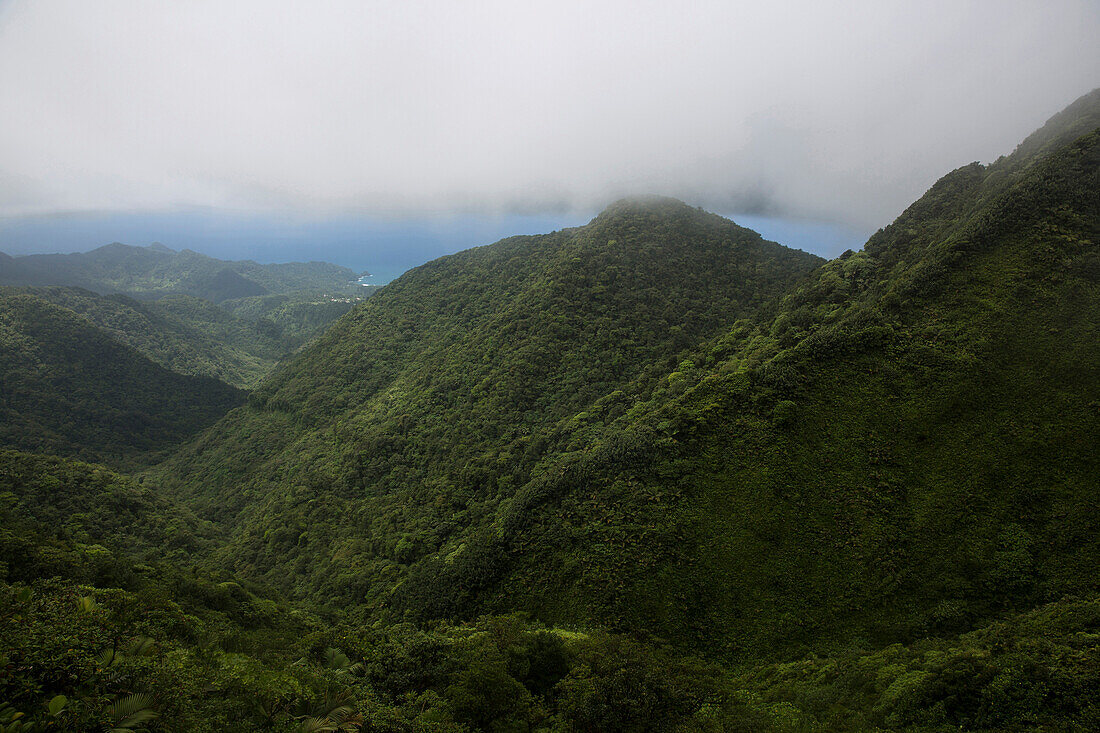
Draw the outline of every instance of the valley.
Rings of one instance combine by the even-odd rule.
[[[352,270],[316,262],[269,266],[117,243],[82,255],[0,257],[0,726],[13,730],[741,731],[784,730],[1086,730],[1100,727],[1100,404],[1100,89],[1085,95],[997,161],[955,168],[857,250],[826,261],[672,197],[630,197],[615,202],[584,226],[507,239],[430,261],[365,294]]]

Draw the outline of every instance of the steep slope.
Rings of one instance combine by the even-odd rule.
[[[63,285],[81,287],[101,293],[122,293],[145,298],[173,294],[185,294],[216,301],[268,294],[286,294],[303,290],[347,294],[353,290],[354,272],[346,268],[322,262],[270,264],[265,265],[250,261],[223,261],[188,250],[176,252],[160,245],[141,247],[113,243],[85,253],[0,257],[0,285],[31,286]]]
[[[540,236],[515,238],[434,261],[406,274],[350,313],[294,361],[277,372],[251,396],[249,403],[155,471],[154,477],[212,518],[238,529],[237,540],[225,558],[241,571],[326,600],[380,602],[419,559],[457,551],[475,533],[488,532],[495,510],[523,484],[548,445],[547,438],[555,423],[580,415],[591,403],[646,371],[668,372],[680,351],[766,303],[819,264],[818,258],[770,243],[724,219],[669,199],[620,202],[585,227]]]
[[[93,326],[90,320],[35,296],[21,293],[0,296],[0,445],[67,455],[125,466],[151,462],[243,401],[245,393],[215,379],[185,376],[166,370]]]
[[[1100,359],[1100,131],[1081,122],[1100,107],[1079,102],[1030,139],[1043,141],[989,167],[970,165],[944,178],[865,248],[819,268],[762,308],[730,308],[748,316],[681,351],[659,344],[649,370],[637,345],[626,381],[577,410],[568,391],[607,388],[566,378],[556,354],[537,384],[569,409],[524,423],[528,447],[520,457],[512,434],[479,433],[497,417],[485,411],[447,408],[441,393],[461,368],[488,390],[517,379],[508,366],[522,345],[489,341],[453,313],[423,312],[409,293],[369,313],[410,319],[404,332],[375,324],[372,343],[323,342],[286,369],[240,418],[233,447],[262,451],[258,482],[242,472],[246,533],[233,549],[250,573],[284,528],[301,532],[276,569],[311,572],[299,590],[324,589],[321,600],[387,601],[391,617],[471,617],[485,610],[509,612],[454,624],[361,624],[353,613],[315,617],[246,582],[186,565],[215,531],[144,482],[69,460],[0,450],[0,651],[0,724],[90,731],[135,710],[151,730],[369,729],[374,730],[724,730],[1095,730],[1100,728],[1100,608],[1097,517]],[[481,502],[486,520],[468,521],[437,552],[424,551],[423,536],[403,535],[395,548],[406,561],[387,565],[376,546],[423,520],[442,480],[405,505],[353,492],[405,482],[421,460],[420,476],[447,477],[439,462],[463,453],[424,445],[419,423],[438,409],[448,440],[471,435],[486,452],[511,443],[514,453],[479,467],[478,486],[496,484],[498,494]],[[355,463],[356,438],[393,428],[407,446],[387,484],[324,483]],[[358,405],[331,404],[310,389],[371,401],[381,387],[351,384],[383,364],[382,387],[406,421],[388,425]],[[667,203],[614,211],[660,232],[687,210]],[[599,344],[599,330],[540,341],[544,321],[524,343],[576,350]],[[415,369],[441,333],[468,331],[432,363],[444,387]],[[499,247],[481,249],[485,289],[501,292]],[[352,446],[321,471],[309,456],[327,443]],[[519,306],[490,298],[476,326],[497,325],[492,310]],[[363,308],[340,327],[345,341],[361,336]],[[270,478],[279,471],[293,481],[314,481],[295,496]],[[514,613],[517,608],[583,629],[552,628]],[[568,293],[589,320],[590,289]],[[441,284],[427,279],[412,290],[438,296]],[[521,284],[513,294],[524,304],[540,304]],[[208,498],[239,500],[223,483]],[[474,359],[478,347],[494,358],[486,368]],[[684,655],[684,646],[709,652],[709,660]],[[459,304],[478,288],[458,285]],[[740,662],[723,668],[715,654]]]
[[[790,656],[866,642],[884,644],[964,630],[1007,611],[1075,594],[1095,594],[1100,580],[1100,409],[1100,129],[1075,137],[1100,104],[1096,92],[1031,139],[1048,141],[986,167],[974,163],[949,174],[861,251],[832,261],[780,301],[761,324],[744,323],[699,348],[659,389],[629,388],[592,408],[556,442],[563,450],[532,470],[533,479],[497,508],[493,531],[458,550],[423,560],[390,599],[395,610],[423,618],[522,609],[548,620],[644,631],[728,658]]]
[[[251,386],[268,373],[288,350],[280,333],[270,322],[251,322],[236,318],[208,301],[190,296],[169,296],[153,302],[141,302],[122,295],[100,295],[80,288],[62,287],[0,287],[0,297],[22,293],[31,295],[67,309],[88,319],[94,326],[163,367],[181,374],[211,377],[242,388]]]

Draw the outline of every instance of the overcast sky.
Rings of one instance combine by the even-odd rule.
[[[1075,98],[1100,84],[1100,2],[716,2],[457,2],[109,1],[0,2],[0,216],[69,211],[154,211],[196,206],[227,210],[411,216],[502,211],[530,214],[595,209],[615,196],[644,192],[674,195],[714,210],[835,221],[863,229],[885,225],[944,172],[973,160],[992,161]]]

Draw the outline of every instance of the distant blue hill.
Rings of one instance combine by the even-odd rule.
[[[208,210],[148,213],[94,213],[0,219],[0,252],[20,254],[86,251],[95,243],[115,241],[134,243],[157,242],[150,249],[160,252],[190,248],[226,260],[254,260],[258,262],[286,262],[294,260],[320,260],[336,263],[360,273],[367,269],[373,275],[365,281],[372,285],[384,285],[409,269],[442,256],[518,234],[546,233],[587,223],[596,212],[581,212],[535,215],[469,215],[398,220],[345,215],[326,218],[307,218]],[[761,233],[767,239],[826,257],[833,257],[848,249],[858,250],[871,232],[858,232],[837,224],[731,213],[726,216]]]
[[[250,260],[238,261],[219,260],[187,249],[177,252],[159,243],[146,247],[130,246],[115,242],[84,253],[64,254],[39,254],[0,258],[0,285],[31,286],[77,286],[101,293],[123,293],[137,297],[154,298],[172,294],[192,295],[216,302],[262,295],[290,293],[302,290],[344,292],[357,277],[351,269],[323,262],[298,262],[263,265]]]

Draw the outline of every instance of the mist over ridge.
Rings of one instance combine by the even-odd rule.
[[[909,7],[873,5],[843,9],[809,2],[756,6],[704,1],[688,8],[654,3],[417,4],[289,3],[190,4],[153,10],[139,1],[91,7],[82,2],[7,2],[0,17],[0,179],[0,215],[173,210],[191,206],[280,217],[285,211],[315,218],[537,215],[595,211],[618,196],[658,191],[716,211],[842,222],[866,233],[886,224],[945,171],[974,160],[991,161],[1100,78],[1100,10],[1094,3],[936,2]]]

